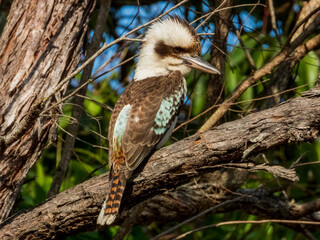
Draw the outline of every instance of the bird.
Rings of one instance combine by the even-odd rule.
[[[178,115],[187,93],[187,85],[184,76],[194,68],[211,74],[221,74],[218,70],[200,57],[201,47],[199,38],[194,28],[184,19],[176,15],[170,15],[164,19],[154,22],[147,31],[140,48],[140,52],[133,79],[118,99],[113,111],[109,124],[108,134],[109,146],[109,163],[110,172],[109,176],[110,188],[103,204],[96,224],[103,225],[111,225],[115,220],[119,212],[121,201],[127,181],[138,166],[152,151],[163,146],[170,137],[178,119]]]

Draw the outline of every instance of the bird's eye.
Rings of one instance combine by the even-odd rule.
[[[183,48],[179,47],[173,47],[173,49],[174,53],[178,54],[183,52]]]

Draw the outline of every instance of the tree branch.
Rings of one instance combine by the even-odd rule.
[[[212,130],[194,135],[162,149],[153,154],[144,166],[139,167],[127,185],[122,204],[122,214],[116,219],[116,224],[121,224],[128,215],[134,224],[155,221],[167,221],[190,216],[231,197],[248,196],[242,205],[241,202],[218,211],[242,210],[262,216],[266,214],[272,217],[277,213],[278,218],[296,219],[302,217],[297,212],[309,214],[320,209],[319,201],[299,206],[282,200],[265,191],[247,190],[233,195],[229,192],[238,189],[241,176],[237,172],[236,177],[229,173],[227,179],[219,171],[232,162],[233,164],[243,161],[244,153],[247,149],[245,156],[252,156],[271,148],[290,143],[309,142],[315,141],[319,137],[320,117],[320,90],[312,90],[305,93],[301,98],[291,99],[271,109],[252,114],[238,120],[221,125]],[[96,228],[96,218],[108,187],[108,178],[106,173],[85,182],[63,192],[35,208],[29,211],[17,214],[4,222],[0,227],[0,239],[6,239],[12,237],[19,239],[48,239],[57,238],[83,231],[87,231]],[[201,187],[203,183],[198,183],[192,186],[188,185],[179,186],[205,173],[213,171],[217,174],[218,181],[211,181],[211,184],[222,184],[221,189],[228,189],[227,193],[219,194],[214,185],[211,195],[205,194]],[[245,178],[247,172],[242,167]],[[174,192],[164,192],[176,188]],[[140,212],[133,206],[140,207]]]

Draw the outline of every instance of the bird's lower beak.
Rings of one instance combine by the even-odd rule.
[[[217,69],[210,64],[199,57],[195,57],[184,56],[180,57],[183,59],[185,65],[186,65],[192,68],[200,70],[204,72],[206,72],[212,74],[222,74]]]

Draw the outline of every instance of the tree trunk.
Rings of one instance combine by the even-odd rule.
[[[37,104],[51,94],[64,77],[74,70],[79,62],[90,13],[94,6],[95,0],[55,1],[28,0],[24,1],[16,0],[12,4],[5,28],[0,40],[0,129],[0,222],[7,218],[29,170],[39,157],[47,140],[51,128],[55,129],[58,116],[58,109],[53,109],[38,117],[42,109],[59,100],[66,89],[67,83],[62,87],[60,91],[47,101],[45,107]]]

